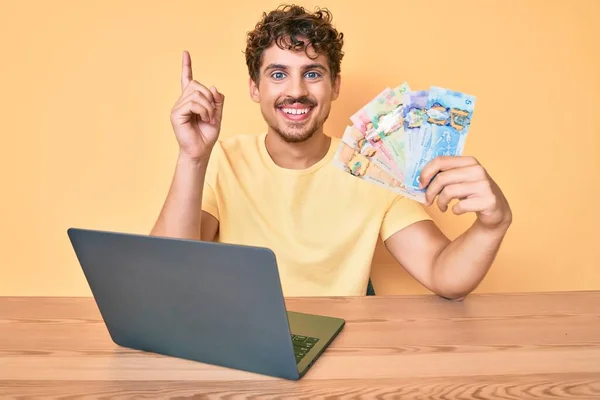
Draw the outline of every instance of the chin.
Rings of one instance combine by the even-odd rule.
[[[302,130],[296,130],[287,128],[283,130],[278,127],[273,130],[286,142],[291,143],[300,143],[309,140],[315,133],[318,129]]]
[[[318,131],[323,129],[323,126],[328,117],[328,113],[323,120],[312,121],[307,124],[297,123],[296,124],[287,122],[282,123],[278,123],[271,127],[286,143],[299,143],[304,142],[312,138]]]

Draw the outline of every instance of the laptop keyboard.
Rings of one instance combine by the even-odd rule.
[[[291,337],[293,345],[296,362],[299,363],[310,350],[318,341],[319,339],[311,337],[304,336],[291,334]]]

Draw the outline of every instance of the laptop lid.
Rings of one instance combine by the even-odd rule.
[[[68,235],[112,340],[121,346],[289,379],[298,379],[298,369],[295,361],[286,311],[275,255],[270,249],[265,248],[74,228],[69,228]]]

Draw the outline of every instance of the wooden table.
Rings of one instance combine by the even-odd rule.
[[[600,292],[486,295],[472,295],[462,302],[451,302],[432,296],[287,299],[289,310],[337,316],[347,319],[347,325],[331,346],[302,380],[295,382],[174,358],[120,348],[111,341],[94,302],[88,298],[50,298],[0,297],[0,397],[32,396],[49,397],[67,396],[112,397],[160,397],[247,398],[253,396],[264,398],[322,398],[326,396],[353,398],[451,399],[492,398],[515,399],[561,398],[600,399]]]

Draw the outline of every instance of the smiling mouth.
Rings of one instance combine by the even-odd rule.
[[[284,106],[278,107],[278,111],[281,112],[286,119],[295,121],[299,121],[307,119],[310,115],[314,107],[303,105],[301,106],[294,106],[296,107]]]

